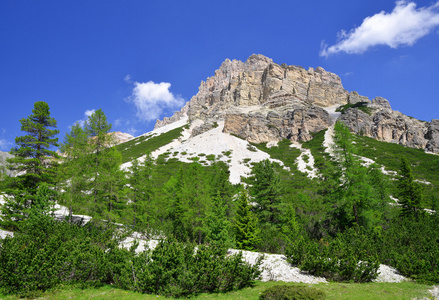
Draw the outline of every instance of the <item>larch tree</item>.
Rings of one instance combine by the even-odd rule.
[[[153,174],[155,165],[150,153],[147,153],[140,163],[137,159],[134,160],[130,169],[131,174],[129,175],[128,182],[130,186],[128,194],[132,211],[132,223],[134,228],[144,229],[149,230],[153,216],[152,212],[153,210],[153,205],[152,200],[154,191],[152,181]]]
[[[65,155],[66,163],[65,162],[66,176],[65,181],[66,187],[69,193],[65,196],[67,203],[71,206],[80,206],[90,210],[89,213],[110,219],[114,218],[114,213],[121,208],[123,201],[125,178],[124,174],[119,168],[121,161],[121,154],[113,147],[114,143],[113,135],[109,132],[111,128],[103,111],[100,109],[93,113],[83,125],[75,124],[72,128],[71,132],[66,135],[64,143],[61,148]]]
[[[386,198],[385,188],[380,185],[384,183],[375,172],[382,172],[373,165],[368,167],[363,165],[359,157],[355,155],[354,138],[350,132],[348,127],[341,122],[337,122],[334,127],[334,134],[333,138],[334,142],[333,149],[335,156],[334,166],[330,175],[326,183],[330,186],[329,191],[328,199],[332,207],[332,213],[335,231],[347,229],[353,225],[362,226],[369,228],[374,228],[380,222],[380,215]]]
[[[88,136],[80,124],[76,123],[72,127],[70,132],[66,134],[63,144],[60,145],[60,149],[63,155],[64,162],[62,165],[62,171],[64,184],[63,188],[66,192],[62,194],[65,203],[69,208],[69,216],[72,217],[73,204],[86,204],[84,190],[85,192],[87,185],[87,177],[88,171],[87,156],[90,152],[88,142]]]

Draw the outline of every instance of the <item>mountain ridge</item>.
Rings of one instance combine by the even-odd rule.
[[[409,147],[423,149],[428,152],[439,153],[439,120],[434,119],[430,122],[420,121],[392,109],[388,100],[378,96],[371,100],[355,91],[348,92],[343,86],[339,76],[320,67],[305,69],[299,66],[278,65],[273,60],[260,54],[253,54],[244,62],[226,59],[214,75],[201,82],[198,93],[191,98],[180,111],[175,112],[173,116],[156,121],[155,129],[177,121],[187,116],[189,121],[202,120],[201,124],[193,129],[191,134],[195,136],[214,128],[214,124],[220,120],[224,121],[224,132],[236,135],[254,143],[277,141],[287,138],[294,142],[304,142],[312,139],[312,134],[330,127],[337,119],[346,124],[352,132],[382,141],[400,144]],[[341,112],[334,120],[333,115],[338,108]]]

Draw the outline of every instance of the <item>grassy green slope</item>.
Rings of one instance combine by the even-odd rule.
[[[116,149],[121,152],[122,156],[122,163],[130,161],[134,159],[142,156],[149,152],[151,152],[169,143],[173,140],[181,136],[183,130],[183,126],[178,128],[174,129],[156,136],[141,136],[124,143],[117,145]]]
[[[424,200],[422,204],[424,208],[435,208],[437,201],[435,197],[439,194],[439,156],[426,153],[423,150],[405,147],[401,145],[379,141],[372,138],[356,135],[355,140],[358,155],[374,160],[378,164],[384,166],[386,170],[391,171],[398,172],[401,162],[401,158],[405,157],[411,165],[414,177],[418,180],[430,182],[432,184],[422,184],[424,192]],[[303,146],[310,149],[315,159],[318,168],[322,168],[324,160],[329,159],[329,155],[324,152],[323,142],[325,130],[315,134],[314,138],[310,141],[303,143]],[[395,180],[390,180],[390,189],[392,194],[396,196],[397,189]]]

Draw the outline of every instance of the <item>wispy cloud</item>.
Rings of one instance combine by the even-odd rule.
[[[95,109],[87,109],[84,113],[84,118],[76,121],[73,125],[77,123],[81,124],[80,125],[80,126],[84,126],[85,121],[87,121],[90,116],[95,112]],[[71,126],[68,127],[71,128]]]
[[[128,74],[124,77],[124,81],[128,83],[132,83],[131,77],[132,76]]]
[[[383,11],[370,17],[365,18],[360,26],[347,32],[343,30],[338,33],[339,42],[332,46],[329,46],[322,41],[321,47],[320,56],[327,56],[341,52],[352,54],[359,54],[363,53],[373,46],[382,45],[386,45],[392,48],[397,48],[402,45],[411,46],[420,38],[430,33],[435,27],[439,26],[439,1],[429,6],[417,8],[416,3],[403,0],[396,2],[396,6],[390,14]]]
[[[4,139],[0,139],[0,150],[5,151],[9,151],[11,146],[12,146],[12,143],[11,143]]]
[[[166,82],[156,83],[152,81],[142,83],[134,82],[134,88],[131,96],[127,98],[127,102],[133,102],[137,109],[137,117],[142,121],[152,121],[158,119],[162,114],[165,109],[179,109],[184,105],[185,101],[181,96],[175,95],[169,91],[171,84]]]
[[[136,135],[138,131],[138,130],[133,127],[132,127],[127,130],[126,131],[127,133],[133,136],[137,136]]]

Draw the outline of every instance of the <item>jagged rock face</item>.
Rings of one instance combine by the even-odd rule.
[[[305,141],[311,138],[310,133],[323,129],[331,125],[331,121],[326,111],[321,108],[348,103],[348,92],[344,89],[338,76],[319,67],[315,69],[311,68],[307,70],[301,67],[274,64],[272,60],[262,55],[252,55],[245,63],[235,60],[226,60],[212,77],[201,83],[199,91],[187,104],[183,109],[172,116],[156,123],[156,128],[173,122],[188,114],[190,121],[200,119],[211,123],[215,120],[224,119],[225,123],[224,131],[235,134],[254,142],[259,142],[289,138],[295,141]],[[239,110],[244,107],[252,107],[255,113],[248,114]],[[194,129],[192,134],[196,135],[205,131],[207,126]]]
[[[426,139],[428,139],[428,142],[425,149],[431,152],[439,153],[439,119],[433,119],[430,123],[428,127],[426,135]]]
[[[370,107],[375,111],[370,115],[359,110],[350,108],[345,113],[340,116],[339,120],[346,124],[352,132],[374,138],[381,141],[396,143],[410,147],[424,149],[429,142],[426,136],[429,127],[429,123],[425,122],[409,117],[385,107],[390,107],[386,99],[387,104],[384,102],[383,106],[371,105]],[[432,136],[439,138],[439,131],[435,131],[434,126],[431,129]],[[437,152],[432,149],[429,151]]]
[[[317,132],[329,127],[332,123],[328,112],[321,108],[317,107],[303,107],[289,110],[283,112],[269,111],[265,114],[259,111],[252,113],[230,113],[225,115],[225,119],[224,132],[237,135],[251,142],[257,143],[261,143],[273,141],[278,141],[286,138],[296,142],[301,142],[313,139],[309,132]]]
[[[392,110],[388,100],[378,96],[371,101],[354,91],[350,93],[344,89],[338,76],[319,67],[306,70],[298,66],[279,65],[263,55],[251,55],[246,62],[226,59],[213,76],[201,82],[198,93],[178,112],[171,117],[156,122],[156,128],[172,123],[186,116],[191,121],[199,119],[205,122],[192,130],[192,135],[197,135],[213,128],[215,123],[220,120],[225,120],[224,132],[234,134],[254,143],[276,141],[286,138],[299,142],[311,139],[311,133],[325,129],[334,124],[326,109],[337,106],[362,103],[371,111],[370,115],[357,108],[349,108],[338,118],[354,132],[383,141],[397,143],[410,147],[421,148],[439,154],[439,120],[434,120],[430,123],[417,120]]]
[[[198,118],[205,119],[213,116],[218,117],[224,114],[229,107],[255,106],[262,106],[269,107],[273,105],[279,106],[299,101],[309,105],[315,105],[326,107],[336,104],[347,104],[348,94],[344,89],[338,76],[319,67],[315,70],[311,68],[307,70],[296,66],[283,66],[273,63],[271,59],[261,55],[252,55],[245,63],[235,60],[226,60],[216,72],[214,76],[201,83],[198,93],[191,99],[187,112],[190,121]]]
[[[8,153],[9,152],[4,152],[0,151],[0,173],[3,173],[9,176],[11,176],[15,174],[15,172],[8,169],[7,166],[7,159],[12,157],[14,156]]]

